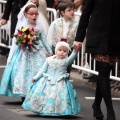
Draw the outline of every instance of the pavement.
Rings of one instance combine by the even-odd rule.
[[[87,82],[90,80],[88,79],[83,78],[83,77],[80,71],[73,68],[71,72],[70,77],[71,82],[74,82],[81,83],[81,85],[87,85],[85,86],[95,90],[96,86],[96,83],[94,82]],[[2,74],[4,69],[1,69],[1,67],[4,67],[6,65],[7,57],[6,57],[2,55],[0,55],[0,69],[1,73],[0,71],[0,77],[2,77]],[[120,97],[120,89],[116,89],[112,88],[111,91],[113,97]]]

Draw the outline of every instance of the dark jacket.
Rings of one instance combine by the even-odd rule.
[[[5,7],[4,14],[3,13],[2,19],[8,20],[11,13],[11,32],[12,36],[15,30],[15,28],[17,21],[17,16],[20,10],[20,8],[21,8],[25,5],[28,0],[7,0]]]
[[[52,8],[54,3],[54,0],[46,0],[47,6],[47,7]]]
[[[75,39],[77,41],[83,42],[85,35],[86,37],[86,52],[95,54],[94,53],[114,55],[120,55],[120,0],[85,0],[85,5],[81,17]]]

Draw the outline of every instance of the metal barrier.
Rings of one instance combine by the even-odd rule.
[[[9,19],[6,25],[0,25],[0,46],[8,48],[10,48],[11,44],[10,30],[10,21]],[[5,5],[6,1],[5,0],[1,0],[0,3],[0,16],[1,14],[0,19],[2,16],[2,14],[5,8]]]
[[[56,10],[51,8],[47,8],[47,14],[50,19],[49,18],[50,23],[54,21],[56,18],[57,20],[57,15]]]
[[[73,68],[78,69],[84,71],[86,71],[93,74],[98,75],[98,73],[95,68],[96,68],[95,65],[96,67],[96,62],[97,61],[93,60],[92,61],[91,54],[84,53],[84,47],[86,46],[82,45],[82,48],[80,52],[78,53],[77,60],[75,60],[72,66]],[[1,27],[0,28],[0,46],[7,47],[5,48],[10,48],[11,41],[10,34],[10,21],[7,23],[8,24]],[[49,8],[47,8],[48,15],[50,19],[50,23],[55,20],[58,16],[58,14],[55,9]],[[115,69],[115,76],[112,76],[112,71],[110,77],[110,78],[114,80],[120,81],[120,79],[117,74],[118,72],[118,62],[116,62]],[[7,2],[2,0],[0,2],[0,16],[2,12],[3,12],[5,3]],[[90,69],[88,69],[84,68],[84,64],[88,63],[86,62],[89,61],[89,63]],[[7,45],[3,43],[2,44],[2,39],[4,39],[8,40],[8,44]],[[79,16],[82,14],[76,13],[75,14],[75,15]]]

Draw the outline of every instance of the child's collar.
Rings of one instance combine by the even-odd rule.
[[[66,22],[71,22],[72,20],[73,19],[69,19],[66,21],[64,17],[62,17],[63,21]]]

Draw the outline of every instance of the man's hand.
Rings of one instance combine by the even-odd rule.
[[[7,20],[3,19],[1,19],[1,24],[3,25],[7,24]]]

